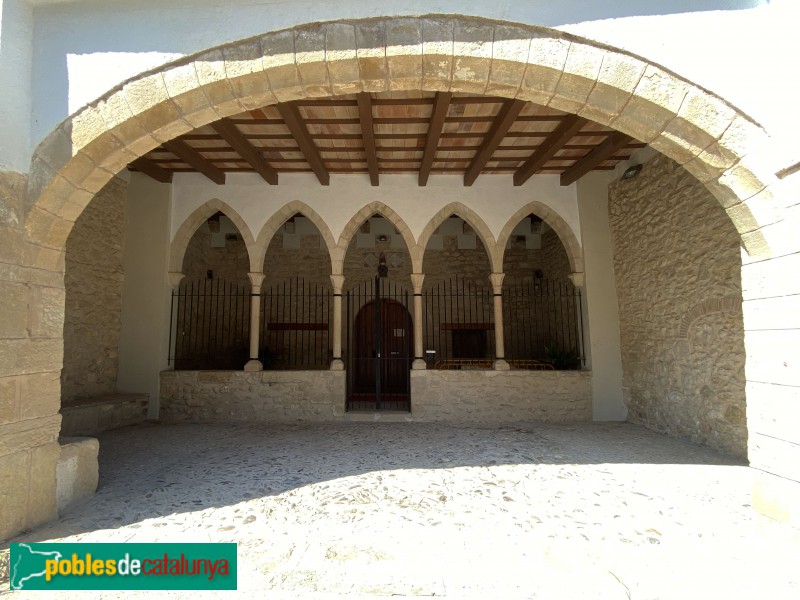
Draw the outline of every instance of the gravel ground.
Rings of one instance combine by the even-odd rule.
[[[627,599],[800,598],[800,531],[758,516],[749,505],[753,471],[722,454],[628,424],[547,425],[530,423],[508,428],[411,423],[344,423],[330,424],[270,425],[141,425],[101,435],[101,479],[98,493],[57,520],[13,541],[146,542],[237,542],[239,564],[238,595],[277,598],[398,597]],[[146,595],[132,592],[62,592],[56,596],[122,598]],[[186,592],[147,594],[191,598],[212,593]],[[52,597],[53,593],[15,592],[25,598]]]

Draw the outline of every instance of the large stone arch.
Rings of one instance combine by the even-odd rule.
[[[299,213],[309,219],[316,227],[324,239],[331,260],[333,259],[337,246],[329,227],[321,216],[304,202],[298,200],[294,200],[285,205],[270,217],[262,228],[255,242],[251,256],[251,271],[258,272],[262,271],[267,250],[272,239],[280,227],[291,217]]]
[[[344,260],[349,244],[363,222],[375,214],[379,214],[391,222],[404,239],[412,261],[412,272],[421,272],[417,270],[421,265],[421,258],[419,254],[419,250],[413,235],[404,220],[392,209],[382,202],[376,201],[368,204],[360,209],[348,222],[342,231],[335,251],[332,255],[333,269],[333,275],[342,275]]]
[[[575,233],[566,221],[552,208],[538,201],[532,201],[514,213],[504,227],[500,234],[496,245],[501,269],[507,243],[513,231],[522,219],[531,214],[535,214],[543,220],[555,231],[564,247],[568,256],[571,269],[573,273],[583,273],[584,267],[582,248]]]
[[[453,202],[444,207],[435,214],[427,224],[420,236],[417,244],[420,254],[420,263],[418,272],[422,272],[424,255],[428,242],[435,231],[447,219],[454,214],[464,220],[476,231],[485,247],[492,273],[502,272],[502,254],[500,254],[500,263],[496,262],[498,255],[496,242],[489,228],[480,216],[472,209],[459,202]]]
[[[177,231],[170,245],[169,272],[174,273],[182,272],[184,256],[192,237],[199,227],[210,217],[218,212],[222,212],[234,223],[241,234],[248,253],[248,258],[252,268],[255,242],[249,228],[244,220],[235,210],[222,200],[216,199],[211,199],[199,207],[186,218]],[[261,272],[259,268],[256,272]]]
[[[677,161],[704,183],[727,211],[751,256],[770,256],[769,244],[760,228],[780,220],[782,204],[770,191],[778,167],[771,161],[767,134],[744,114],[711,93],[642,58],[551,29],[507,24],[479,18],[431,16],[329,22],[269,33],[189,56],[131,79],[65,120],[37,147],[32,160],[27,199],[26,227],[29,239],[39,249],[34,261],[37,266],[58,268],[64,243],[75,218],[108,180],[132,161],[162,143],[200,126],[242,111],[282,101],[365,91],[408,90],[442,90],[484,93],[527,100],[584,116],[637,138]]]

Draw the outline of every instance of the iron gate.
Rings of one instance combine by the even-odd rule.
[[[346,292],[346,320],[347,402],[347,410],[391,410],[410,411],[410,370],[413,357],[413,330],[409,307],[409,293],[401,285],[386,278],[376,277],[373,281],[368,281]]]

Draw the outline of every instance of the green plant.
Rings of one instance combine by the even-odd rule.
[[[545,357],[544,362],[551,363],[556,370],[574,370],[580,368],[580,357],[572,350],[563,349],[556,347],[551,347],[545,346]]]

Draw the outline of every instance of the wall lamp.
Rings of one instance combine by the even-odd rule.
[[[633,165],[624,171],[622,178],[624,180],[628,180],[633,178],[637,176],[644,166],[641,164],[636,164],[638,165]]]

